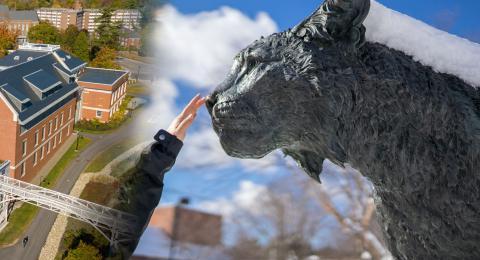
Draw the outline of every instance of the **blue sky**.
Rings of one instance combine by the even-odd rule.
[[[390,8],[398,11],[454,34],[480,42],[480,16],[477,14],[480,9],[480,1],[476,0],[426,0],[416,1],[394,0],[379,0],[379,2]],[[194,13],[216,9],[222,6],[229,6],[239,10],[253,18],[260,11],[264,11],[268,13],[278,25],[281,30],[292,27],[317,8],[322,1],[316,0],[298,0],[294,1],[278,0],[260,0],[173,0],[169,2],[183,13]]]

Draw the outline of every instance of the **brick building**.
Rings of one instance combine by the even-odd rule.
[[[149,224],[143,235],[133,256],[131,259],[194,259],[210,259],[214,260],[227,259],[224,248],[222,244],[222,216],[211,214],[192,209],[185,206],[172,206],[157,208],[153,214]],[[173,258],[168,258],[173,255]]]
[[[28,34],[29,29],[39,23],[39,19],[36,12],[31,10],[25,10],[19,11],[15,10],[11,10],[5,5],[0,5],[0,23],[6,23],[9,30],[13,31],[17,31],[19,34],[17,41],[21,43],[25,42]]]
[[[74,124],[83,113],[83,119],[89,119],[90,106],[95,108],[93,115],[100,115],[101,121],[108,121],[112,113],[118,110],[120,103],[125,96],[128,79],[128,72],[124,71],[91,68],[87,68],[85,62],[63,51],[58,45],[35,44],[20,45],[18,50],[0,59],[0,142],[3,146],[0,150],[0,161],[7,160],[11,161],[10,176],[25,181],[31,181],[73,133]],[[82,108],[82,102],[78,102],[82,96],[86,98],[87,107]],[[79,78],[85,79],[80,83]],[[86,91],[83,96],[81,91]]]
[[[73,25],[80,29],[83,28],[83,14],[81,10],[62,8],[41,8],[36,10],[38,17],[41,21],[47,21],[56,27],[61,30],[65,30],[69,25]]]
[[[72,136],[75,119],[79,87],[75,80],[76,76],[86,65],[83,61],[68,55],[56,46],[40,45],[31,45],[10,54],[0,60],[1,65],[3,69],[0,73],[0,133],[0,142],[3,146],[0,150],[0,160],[11,160],[10,175],[15,178],[26,181],[31,181],[39,170],[49,161],[65,141]]]
[[[133,48],[138,50],[140,48],[141,44],[141,38],[140,34],[138,30],[132,30],[125,28],[122,30],[122,34],[120,37],[120,45],[126,48]]]
[[[119,110],[120,106],[126,95],[129,73],[125,71],[87,67],[80,76],[78,80],[78,84],[82,89],[80,119],[87,120],[97,119],[101,122],[109,122],[114,113],[115,113]]]

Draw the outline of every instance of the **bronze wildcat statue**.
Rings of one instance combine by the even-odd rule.
[[[396,259],[480,259],[480,92],[455,76],[434,72],[430,67],[424,66],[405,54],[382,45],[365,41],[365,27],[361,24],[369,12],[370,0],[327,0],[308,18],[293,29],[258,40],[239,53],[227,78],[212,94],[207,104],[216,131],[224,149],[231,156],[242,158],[260,158],[277,149],[294,158],[310,177],[318,180],[325,157],[340,166],[346,163],[361,171],[375,186],[377,207],[389,248]]]

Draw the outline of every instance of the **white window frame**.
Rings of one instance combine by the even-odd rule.
[[[96,117],[98,118],[102,118],[103,112],[104,111],[96,110]]]
[[[22,142],[22,156],[26,156],[27,153],[28,143],[27,139],[24,139]]]
[[[36,166],[38,162],[38,154],[37,153],[39,152],[35,152],[33,155],[33,166]]]
[[[35,139],[35,147],[38,146],[39,142],[39,133],[38,129],[35,133],[34,137]]]
[[[23,164],[22,162],[20,169],[21,167],[21,177],[24,177],[26,174],[26,166],[24,161]]]

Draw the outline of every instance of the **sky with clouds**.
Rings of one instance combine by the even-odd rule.
[[[172,0],[158,15],[159,26],[152,36],[159,55],[158,73],[154,85],[155,89],[153,103],[145,115],[145,120],[151,124],[153,134],[157,126],[166,127],[173,117],[188,101],[196,93],[207,94],[223,79],[230,67],[233,58],[237,52],[261,36],[267,36],[275,32],[292,27],[308,15],[319,5],[320,1],[304,0],[299,1],[209,0]],[[288,172],[278,165],[279,160],[285,160],[281,155],[275,152],[261,160],[241,160],[230,158],[222,151],[217,137],[212,130],[207,111],[201,110],[196,123],[191,130],[175,166],[166,176],[164,193],[160,205],[172,204],[178,201],[180,197],[189,197],[195,207],[228,215],[237,210],[243,208],[255,210],[255,198],[264,191],[266,185],[285,176]],[[421,61],[438,67],[438,70],[457,74],[480,84],[480,77],[471,72],[480,69],[473,63],[480,58],[479,46],[431,28],[418,21],[409,21],[409,26],[396,26],[395,20],[405,18],[397,13],[386,13],[382,11],[384,18],[367,20],[366,25],[372,29],[368,37],[378,42],[393,42],[400,49],[404,48]],[[474,10],[480,10],[480,1],[470,0],[455,1],[451,0],[439,1],[435,0],[415,1],[391,0],[380,0],[379,3],[399,11],[428,24],[456,35],[474,40],[480,40],[480,20]],[[426,55],[424,47],[413,49],[408,47],[421,42],[435,44],[446,40],[451,51],[460,48],[464,51],[453,56],[457,59],[454,64],[448,64],[453,55],[445,54],[445,48],[430,48]],[[430,38],[412,37],[411,27],[422,27],[430,34]],[[326,161],[324,166],[327,175],[343,170]],[[470,66],[471,70],[455,70],[462,66]],[[373,9],[384,10],[382,5],[373,5]],[[410,42],[403,42],[402,38],[412,38]],[[386,21],[390,22],[387,27],[381,25]],[[439,57],[432,62],[428,57]]]

